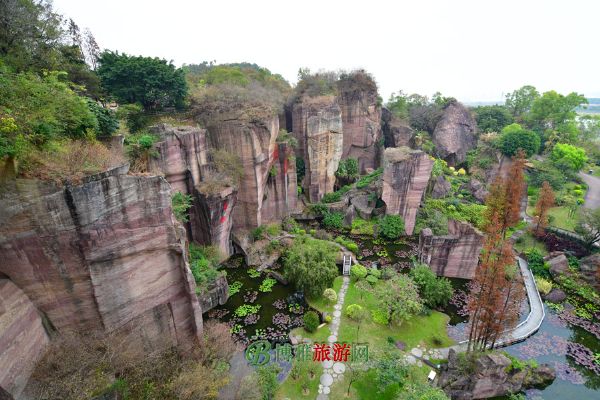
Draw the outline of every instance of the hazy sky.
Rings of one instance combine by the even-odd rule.
[[[430,0],[398,1],[310,0],[298,1],[228,0],[194,1],[172,0],[54,0],[55,8],[65,16],[73,18],[81,28],[90,27],[101,47],[136,55],[157,56],[171,60],[178,65],[214,60],[220,63],[246,61],[259,64],[295,83],[298,69],[305,66],[312,70],[365,68],[375,76],[384,100],[393,92],[399,90],[430,95],[436,91],[467,101],[503,99],[503,94],[526,84],[532,84],[542,91],[554,89],[562,93],[577,91],[589,97],[600,97],[600,32],[599,28],[600,0]]]

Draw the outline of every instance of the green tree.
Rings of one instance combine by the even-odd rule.
[[[600,207],[593,210],[588,208],[582,208],[579,214],[575,230],[583,239],[587,246],[591,248],[596,242],[600,241]]]
[[[408,320],[413,316],[422,310],[422,301],[418,293],[417,287],[411,278],[402,274],[398,274],[390,279],[379,284],[375,291],[378,302],[378,307],[387,314],[389,321],[399,325],[403,322]]]
[[[258,375],[258,382],[260,386],[262,392],[262,396],[263,400],[270,400],[274,398],[276,392],[279,385],[277,380],[277,376],[281,369],[274,363],[269,363],[269,364],[259,367],[257,371]]]
[[[424,302],[428,307],[433,308],[447,305],[453,294],[453,289],[449,280],[445,278],[438,278],[428,266],[424,264],[419,264],[411,269],[409,274],[419,289],[419,293]]]
[[[505,104],[507,108],[512,114],[515,117],[520,117],[527,113],[531,108],[535,100],[540,96],[538,92],[534,86],[526,85],[506,95],[506,99]]]
[[[513,118],[511,114],[505,106],[497,105],[493,105],[491,106],[480,106],[475,108],[476,119],[479,129],[483,132],[500,132],[504,127],[513,123]]]
[[[585,149],[568,144],[559,143],[554,146],[551,156],[552,163],[559,169],[566,169],[575,172],[579,171],[584,166],[587,161],[587,157],[585,151]]]
[[[153,111],[160,110],[166,107],[183,107],[187,89],[184,71],[163,59],[128,55],[110,51],[104,51],[99,58],[99,67],[97,71],[103,86],[109,94],[121,103],[140,103],[146,111]]]
[[[373,364],[373,367],[376,372],[376,385],[379,392],[382,393],[391,385],[397,384],[401,387],[403,387],[408,377],[408,368],[406,364],[404,355],[398,351],[394,350],[379,353]]]
[[[575,109],[582,104],[587,104],[587,100],[583,95],[573,92],[565,96],[554,91],[545,92],[541,97],[536,98],[531,105],[531,109],[526,119],[529,125],[535,130],[539,132],[551,131],[559,128],[564,124],[575,119],[576,113]]]
[[[284,273],[287,279],[294,284],[297,289],[303,291],[306,295],[314,297],[321,295],[325,289],[332,286],[333,281],[338,274],[337,266],[335,262],[336,248],[331,243],[305,236],[296,238],[292,247],[288,249],[284,257]]]
[[[528,157],[538,152],[540,147],[541,140],[538,134],[532,131],[524,129],[518,124],[514,123],[507,126],[502,129],[502,133],[499,139],[499,143],[503,153],[508,156],[514,156],[518,151],[520,149],[524,150]]]

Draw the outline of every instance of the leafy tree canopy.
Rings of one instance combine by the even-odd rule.
[[[499,139],[501,149],[504,154],[510,156],[516,155],[519,149],[523,149],[528,157],[538,152],[540,147],[541,140],[538,134],[532,131],[524,129],[521,125],[514,123],[502,129],[502,133]]]
[[[493,105],[491,106],[482,106],[475,108],[476,119],[479,129],[484,132],[500,132],[504,127],[513,123],[513,118],[511,114],[505,106],[497,105]]]
[[[554,147],[551,153],[551,159],[554,165],[559,169],[567,169],[574,172],[578,171],[584,166],[587,161],[587,157],[585,151],[585,149],[568,144],[558,143]]]
[[[541,97],[536,98],[531,105],[531,109],[526,119],[530,126],[535,130],[542,132],[549,130],[559,129],[564,124],[575,119],[576,113],[575,109],[582,104],[587,104],[587,100],[583,95],[573,92],[565,96],[554,91],[549,91],[544,93]]]
[[[506,99],[505,104],[507,108],[511,113],[515,117],[519,117],[523,115],[528,112],[531,108],[534,101],[540,96],[539,93],[535,87],[528,85],[526,85],[506,95]]]
[[[137,103],[142,105],[146,111],[160,110],[166,107],[182,107],[187,93],[187,86],[183,70],[177,67],[163,59],[138,56],[130,56],[126,54],[110,51],[105,51],[100,55],[98,73],[104,87],[110,95],[122,104]]]

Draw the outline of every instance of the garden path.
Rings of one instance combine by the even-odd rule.
[[[578,173],[579,177],[581,177],[588,186],[588,190],[585,196],[584,208],[585,207],[593,209],[600,207],[600,178],[581,172]]]
[[[334,381],[342,378],[345,371],[345,365],[340,362],[334,362],[330,360],[322,362],[323,372],[320,378],[320,384],[319,386],[317,400],[326,400],[329,398],[330,388]],[[329,327],[331,335],[328,338],[328,343],[331,347],[337,341],[337,337],[341,322],[341,316],[346,294],[350,280],[349,276],[343,276],[343,282],[338,295],[338,299],[336,304],[334,307],[333,317]]]

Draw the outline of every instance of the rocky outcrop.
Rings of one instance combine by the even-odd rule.
[[[553,288],[547,295],[543,296],[544,300],[554,303],[562,303],[567,297],[566,293],[560,289],[556,288]]]
[[[439,175],[434,181],[431,193],[431,197],[435,199],[443,198],[447,196],[451,191],[451,184],[445,179],[443,175]]]
[[[413,145],[414,131],[407,123],[398,118],[390,111],[385,106],[382,110],[381,124],[384,141],[384,145],[386,148],[391,147],[398,147],[405,146],[412,147]]]
[[[445,160],[451,166],[455,166],[465,161],[467,152],[475,147],[477,140],[476,138],[477,126],[476,122],[468,109],[459,102],[453,101],[446,106],[442,118],[437,124],[433,134],[432,139],[437,155]]]
[[[549,265],[549,270],[551,274],[555,277],[564,274],[569,271],[569,265],[568,260],[564,253],[559,251],[555,251],[550,253],[544,257],[544,261],[546,261]]]
[[[187,230],[190,240],[206,245],[213,245],[218,247],[223,258],[231,255],[231,241],[230,237],[233,222],[231,215],[235,205],[237,194],[236,190],[225,182],[221,182],[217,185],[211,185],[211,191],[205,190],[207,181],[213,179],[214,166],[212,165],[206,140],[206,130],[194,127],[174,127],[166,125],[160,125],[152,128],[153,132],[160,136],[161,140],[155,145],[156,155],[149,159],[149,170],[156,174],[163,174],[175,193],[178,191],[192,196],[192,205],[189,211],[189,221],[187,225]]]
[[[382,199],[386,205],[386,214],[401,215],[404,219],[406,235],[412,235],[414,228],[417,213],[430,177],[434,161],[425,153],[419,150],[412,150],[407,147],[385,149],[384,158],[383,186]]]
[[[292,109],[294,134],[298,141],[298,153],[305,161],[305,169],[304,188],[311,202],[319,202],[323,195],[333,191],[336,179],[335,175],[342,155],[343,147],[342,116],[340,108],[334,96],[323,96],[319,97],[305,97],[301,102],[293,104]]]
[[[233,229],[251,229],[263,224],[282,219],[295,210],[296,206],[297,191],[295,163],[290,161],[293,155],[287,144],[276,142],[279,132],[279,120],[276,115],[251,118],[247,115],[229,115],[223,114],[211,120],[207,126],[209,148],[222,149],[237,155],[240,159],[243,170],[243,175],[239,184],[237,199],[237,203],[233,210]]]
[[[126,167],[87,178],[82,185],[64,187],[32,180],[15,180],[3,187],[0,196],[0,274],[6,276],[22,291],[58,332],[73,330],[80,332],[111,332],[124,335],[130,347],[149,351],[164,346],[180,345],[189,346],[197,340],[202,330],[201,310],[195,292],[195,284],[188,266],[185,230],[174,218],[171,207],[171,187],[162,176],[125,176]]]
[[[470,192],[474,199],[481,204],[485,204],[484,203],[489,193],[484,184],[475,178],[471,178],[468,183],[460,189],[464,189]]]
[[[448,235],[440,236],[434,236],[429,228],[423,229],[420,234],[418,252],[419,261],[426,264],[439,276],[467,279],[473,279],[479,258],[480,252],[483,246],[484,239],[484,235],[468,223],[454,220],[449,220],[448,225]]]
[[[227,280],[225,276],[221,276],[215,280],[215,281],[209,288],[201,293],[198,297],[203,314],[204,313],[219,305],[225,304],[229,296],[228,284]]]
[[[600,254],[597,253],[586,257],[580,260],[580,276],[590,284],[600,291]]]
[[[43,326],[41,317],[33,304],[25,294],[10,279],[0,279],[0,399],[6,399],[19,398],[31,374],[36,363],[42,356],[45,348],[49,342],[48,336]]]
[[[342,159],[353,158],[358,160],[360,173],[365,173],[369,170],[376,169],[379,165],[380,153],[383,147],[381,128],[381,108],[378,102],[378,94],[376,85],[364,72],[359,71],[339,81],[339,96],[338,100],[342,113],[343,139],[343,150]]]
[[[438,385],[454,400],[462,400],[483,399],[508,395],[514,393],[518,393],[527,389],[535,387],[539,388],[544,387],[552,383],[556,376],[554,369],[545,364],[535,367],[527,365],[521,369],[512,368],[510,359],[502,353],[484,353],[478,356],[475,360],[459,361],[455,351],[451,349],[448,356],[448,363],[442,366],[439,378]],[[468,363],[473,365],[464,365]]]

